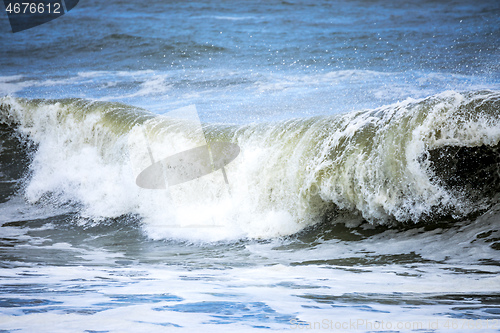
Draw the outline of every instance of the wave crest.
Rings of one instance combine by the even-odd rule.
[[[457,218],[484,209],[492,204],[499,190],[500,92],[490,91],[447,92],[420,100],[410,100],[372,110],[354,112],[340,115],[243,126],[205,125],[204,131],[208,141],[226,141],[236,143],[241,149],[241,155],[226,168],[232,195],[225,194],[217,175],[176,187],[170,195],[138,188],[135,184],[127,140],[133,128],[140,124],[149,124],[151,145],[161,146],[167,138],[175,137],[190,141],[189,129],[174,122],[159,119],[147,111],[118,103],[94,102],[77,99],[53,100],[27,100],[8,97],[0,99],[0,122],[38,145],[29,166],[30,172],[25,182],[24,194],[28,201],[38,202],[45,198],[54,204],[79,202],[82,215],[97,217],[113,217],[125,214],[138,214],[143,218],[145,231],[153,238],[174,237],[212,239],[248,237],[273,237],[291,234],[326,219],[336,223],[338,214],[347,212],[350,217],[341,219],[355,225],[362,219],[378,224],[405,222],[434,221],[450,216]]]

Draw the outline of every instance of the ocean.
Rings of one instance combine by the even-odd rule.
[[[281,1],[167,1],[81,0],[69,13],[42,25],[13,34],[3,7],[0,16],[0,332],[252,332],[292,331],[345,332],[500,332],[500,2],[494,1],[285,0]],[[209,147],[212,161],[217,143],[238,150],[219,167],[174,186],[165,169],[146,187],[139,180],[157,161],[190,160],[186,152],[195,147]]]

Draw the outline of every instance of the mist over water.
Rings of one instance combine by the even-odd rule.
[[[228,331],[315,329],[345,331],[465,331],[497,332],[500,328],[499,232],[500,50],[500,5],[495,1],[413,2],[391,3],[386,1],[170,2],[82,1],[66,15],[43,25],[12,35],[5,13],[0,20],[0,120],[0,330],[25,332]],[[146,190],[136,185],[135,154],[159,158],[167,152],[201,145],[200,134],[209,142],[229,142],[240,146],[240,155],[225,167],[229,186],[220,171],[165,190]],[[159,115],[194,104],[202,124],[200,129]]]

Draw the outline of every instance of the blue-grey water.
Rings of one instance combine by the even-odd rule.
[[[385,0],[305,1],[107,1],[81,0],[75,8],[58,19],[22,32],[12,33],[3,6],[0,15],[0,326],[2,332],[72,332],[271,331],[498,332],[500,328],[500,158],[500,3],[496,1],[389,1]],[[227,166],[228,186],[219,172],[164,191],[140,189],[134,181],[134,155],[147,144],[154,156],[168,144],[199,144],[186,129],[154,116],[195,104],[207,141],[230,141],[242,148],[239,156]]]

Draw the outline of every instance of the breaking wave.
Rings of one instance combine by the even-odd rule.
[[[75,208],[84,219],[98,223],[101,219],[132,215],[140,217],[145,232],[152,238],[178,238],[212,240],[245,238],[269,238],[289,235],[321,222],[359,225],[362,221],[388,225],[419,222],[431,223],[445,219],[456,219],[487,209],[496,202],[500,187],[499,143],[500,139],[500,91],[454,92],[450,91],[419,100],[411,99],[381,108],[337,115],[240,126],[212,124],[203,125],[203,131],[187,121],[158,116],[145,110],[122,104],[75,99],[53,100],[29,100],[11,97],[0,98],[0,117],[2,140],[0,159],[2,176],[11,174],[13,151],[27,151],[28,158],[20,159],[17,170],[22,170],[19,191],[31,203]],[[134,181],[141,168],[141,155],[151,153],[159,158],[172,150],[201,145],[200,134],[209,142],[219,141],[236,143],[242,151],[225,169],[230,184],[226,186],[221,171],[165,190],[149,190],[138,187]],[[15,137],[25,144],[21,147]]]

